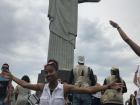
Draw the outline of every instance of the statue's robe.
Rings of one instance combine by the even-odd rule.
[[[74,56],[75,43],[77,34],[77,23],[78,7],[78,3],[87,2],[89,1],[89,0],[53,0],[49,0],[49,8],[48,15],[50,22],[50,27],[49,25],[50,31],[49,45],[48,54],[48,59],[54,59],[58,61],[60,66],[59,69],[64,70],[70,70],[73,68]],[[89,2],[94,2],[98,0],[90,0],[91,1]]]

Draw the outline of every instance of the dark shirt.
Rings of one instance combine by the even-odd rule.
[[[7,88],[9,84],[9,80],[5,78],[0,76],[0,100],[4,100],[6,96],[7,92]]]

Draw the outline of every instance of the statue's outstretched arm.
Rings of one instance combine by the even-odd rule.
[[[137,44],[127,36],[127,35],[116,22],[112,21],[110,21],[110,23],[113,27],[117,29],[119,33],[122,38],[132,49],[140,58],[140,46]]]
[[[101,0],[78,0],[78,3],[91,2],[99,2]]]

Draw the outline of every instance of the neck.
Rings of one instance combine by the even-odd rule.
[[[57,86],[58,85],[58,81],[56,80],[54,81],[49,83],[49,88],[54,90]]]

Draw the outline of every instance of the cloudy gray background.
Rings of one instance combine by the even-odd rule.
[[[136,88],[133,84],[133,76],[137,66],[140,62],[139,57],[135,55],[135,53],[130,49],[128,45],[123,42],[116,30],[111,27],[108,22],[111,19],[117,21],[120,25],[129,35],[132,39],[139,43],[140,35],[139,37],[140,31],[140,26],[139,22],[140,16],[140,5],[139,7],[140,1],[138,0],[103,0],[99,3],[84,3],[79,5],[78,35],[76,44],[75,55],[75,62],[76,64],[76,59],[78,55],[84,55],[86,59],[86,64],[92,67],[97,75],[100,83],[102,84],[105,77],[109,75],[111,66],[116,66],[120,68],[121,75],[126,82],[128,89],[128,93],[124,95],[126,100],[129,96],[129,94],[133,92]],[[21,77],[25,74],[29,74],[32,79],[32,82],[35,83],[37,79],[38,74],[43,67],[47,60],[48,41],[49,35],[49,21],[47,17],[48,7],[48,0],[1,0],[0,3],[0,65],[6,62],[10,64],[10,68],[13,73],[19,77]]]

